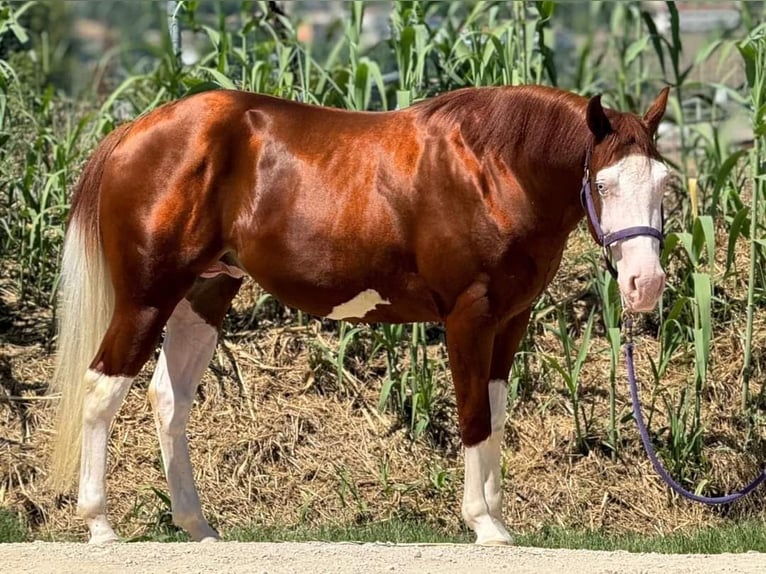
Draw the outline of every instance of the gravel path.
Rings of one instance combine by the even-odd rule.
[[[439,574],[512,572],[516,574],[529,573],[579,574],[616,573],[762,573],[766,572],[766,554],[755,553],[712,555],[670,555],[527,548],[485,548],[468,545],[422,545],[291,543],[252,543],[182,544],[138,543],[91,547],[85,544],[35,542],[28,544],[0,544],[0,572],[45,574],[190,573],[231,573],[251,572],[259,574],[294,573],[298,572],[346,574],[398,573]]]

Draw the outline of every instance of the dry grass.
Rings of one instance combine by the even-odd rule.
[[[333,371],[316,362],[311,341],[318,336],[335,345],[334,332],[313,319],[304,327],[297,326],[290,312],[268,302],[252,317],[259,290],[252,283],[242,290],[229,319],[230,324],[199,391],[188,432],[196,474],[206,515],[224,531],[248,523],[277,524],[359,522],[396,517],[414,518],[456,530],[462,528],[459,509],[462,490],[462,460],[448,373],[439,375],[443,390],[434,432],[412,442],[394,415],[376,412],[383,365],[352,358],[349,368],[363,385],[338,385]],[[620,425],[622,445],[619,459],[596,447],[588,456],[573,456],[574,435],[563,384],[534,360],[535,376],[507,422],[504,460],[507,519],[512,530],[529,531],[546,524],[604,529],[614,532],[666,533],[763,513],[762,495],[728,509],[712,509],[671,498],[642,452],[630,414],[627,386],[621,383],[619,403],[626,420]],[[2,291],[0,341],[0,503],[25,513],[38,536],[84,534],[84,527],[74,515],[74,496],[55,497],[44,485],[52,409],[43,394],[53,366],[48,347],[50,310],[27,308],[7,288]],[[150,487],[166,490],[146,389],[152,365],[148,365],[128,396],[115,424],[110,445],[109,496],[111,514],[122,535],[140,535],[164,508]],[[738,414],[742,346],[739,312],[716,322],[712,371],[704,405],[709,477],[723,492],[740,486],[757,472],[766,452],[757,427],[748,456],[740,453],[747,427]],[[593,435],[604,437],[608,418],[609,351],[606,340],[598,334],[582,376],[582,401],[587,412],[593,409]],[[573,236],[568,255],[550,292],[557,302],[577,293],[572,321],[585,321],[589,304],[582,296],[591,272],[583,253],[592,247],[584,231]],[[656,352],[656,342],[648,326],[639,336],[639,376],[644,382],[644,401],[647,406],[653,389],[646,354]],[[679,353],[662,385],[675,394],[693,375],[692,356]],[[557,356],[561,344],[540,329],[534,339],[538,350]],[[766,348],[765,317],[758,317],[757,349]],[[725,282],[722,288],[744,293],[741,276]],[[652,423],[655,430],[667,422],[659,412]],[[762,352],[755,357],[757,369],[763,367]],[[433,353],[443,357],[443,349],[434,346]]]

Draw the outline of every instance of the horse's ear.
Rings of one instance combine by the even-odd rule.
[[[643,120],[649,129],[651,134],[655,133],[665,112],[669,93],[669,87],[665,87],[661,91],[644,116]]]
[[[595,136],[596,142],[600,142],[612,131],[612,127],[607,117],[601,104],[601,95],[596,95],[591,98],[588,103],[586,115],[587,124],[590,130]]]

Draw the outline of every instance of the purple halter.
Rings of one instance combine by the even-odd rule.
[[[661,249],[664,242],[664,235],[662,231],[650,226],[634,226],[606,234],[602,230],[593,200],[590,179],[590,169],[591,147],[589,146],[586,153],[583,178],[580,195],[581,203],[598,241],[602,248],[606,267],[616,281],[619,274],[610,259],[608,248],[617,242],[639,236],[650,236],[659,240]]]

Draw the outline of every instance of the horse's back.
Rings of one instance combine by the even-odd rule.
[[[413,185],[421,145],[406,113],[357,113],[311,106],[247,92],[213,91],[168,104],[136,120],[124,134],[105,166],[99,199],[102,239],[117,274],[137,276],[182,270],[186,274],[201,275],[225,253],[230,253],[251,276],[286,302],[318,314],[326,314],[339,303],[369,288],[383,290],[417,304],[403,303],[409,310],[399,313],[392,304],[386,319],[407,321],[417,307],[421,318],[437,319],[436,306],[416,272],[406,214],[415,211]],[[124,245],[136,245],[141,257],[126,257]]]
[[[314,314],[333,315],[335,309],[370,291],[385,303],[364,316],[366,320],[387,321],[438,320],[452,305],[456,296],[484,269],[494,266],[506,243],[506,228],[514,222],[499,222],[496,202],[503,196],[497,186],[514,185],[512,176],[505,181],[483,173],[490,160],[478,157],[463,138],[459,119],[452,116],[430,120],[419,106],[396,112],[352,112],[302,104],[248,92],[214,91],[173,102],[135,121],[117,146],[105,170],[99,203],[105,247],[126,262],[123,272],[132,275],[182,269],[185,274],[200,275],[228,252],[253,278],[285,302]],[[126,242],[138,246],[143,257],[131,260],[119,254]]]

